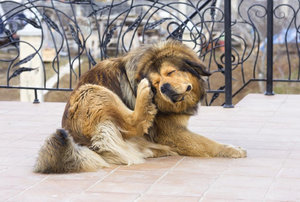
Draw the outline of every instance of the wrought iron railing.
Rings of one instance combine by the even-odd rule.
[[[20,0],[18,1],[0,1],[0,88],[12,88],[30,90],[35,92],[34,99],[41,98],[46,91],[71,91],[79,77],[99,61],[109,57],[118,56],[144,43],[151,43],[169,38],[182,41],[195,50],[213,74],[208,80],[208,93],[206,104],[222,104],[226,107],[232,107],[232,97],[236,96],[246,87],[255,81],[263,81],[267,83],[266,94],[273,94],[273,81],[300,82],[300,65],[299,60],[300,50],[298,45],[299,35],[299,19],[300,1],[266,1],[257,1],[233,0],[229,1],[211,0],[183,0],[179,1],[135,0],[98,1],[94,0],[69,1],[57,0]],[[272,56],[279,51],[286,62],[282,67],[278,67]],[[276,25],[277,21],[284,22],[282,26]]]

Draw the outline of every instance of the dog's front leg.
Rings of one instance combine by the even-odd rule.
[[[210,139],[192,132],[187,129],[186,126],[187,121],[181,121],[184,120],[182,117],[171,116],[173,117],[159,117],[156,122],[158,126],[158,131],[155,140],[158,143],[170,146],[174,151],[181,155],[189,156],[212,157],[220,157],[239,158],[246,157],[246,150],[239,147],[235,147],[231,145],[223,144]]]
[[[133,112],[132,117],[131,123],[136,126],[137,130],[139,131],[138,133],[144,135],[142,134],[148,133],[148,129],[153,125],[153,121],[157,112],[156,106],[154,105],[152,101],[153,95],[149,82],[147,79],[142,79],[138,86],[136,104]]]

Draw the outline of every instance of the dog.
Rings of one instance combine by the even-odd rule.
[[[76,87],[72,93],[66,105],[62,120],[63,129],[59,129],[46,140],[40,151],[34,168],[34,172],[45,173],[61,173],[94,171],[100,168],[107,167],[111,164],[123,164],[128,165],[142,163],[149,157],[159,157],[173,155],[179,155],[205,157],[222,157],[237,158],[246,157],[246,151],[242,148],[220,143],[189,131],[187,125],[189,118],[197,112],[198,105],[205,95],[205,83],[202,77],[210,75],[205,66],[192,49],[177,41],[170,40],[152,45],[146,45],[131,51],[124,56],[103,60],[81,77]]]

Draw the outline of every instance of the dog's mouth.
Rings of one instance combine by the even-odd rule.
[[[178,93],[172,89],[172,87],[168,84],[164,84],[160,89],[161,94],[165,96],[165,97],[173,103],[175,103],[179,102],[184,101],[186,93],[187,92],[182,93]]]
[[[176,93],[170,96],[168,96],[170,100],[174,103],[183,101],[185,96],[184,94],[178,94]]]

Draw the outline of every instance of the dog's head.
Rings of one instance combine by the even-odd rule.
[[[201,77],[210,75],[210,73],[205,70],[205,67],[202,62],[193,51],[181,43],[172,41],[169,41],[155,46],[147,52],[146,51],[141,63],[138,73],[138,80],[146,77],[150,81],[154,95],[154,101],[157,106],[159,111],[163,112],[172,113],[172,112],[179,113],[185,112],[188,113],[193,113],[197,107],[198,102],[202,99],[205,94],[204,83]]]

